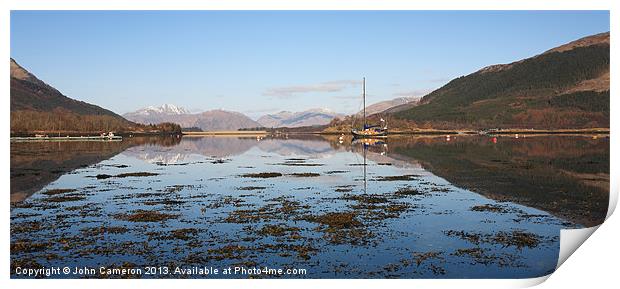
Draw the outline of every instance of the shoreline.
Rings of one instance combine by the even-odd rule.
[[[435,129],[413,130],[390,131],[388,135],[396,136],[409,135],[498,135],[498,136],[515,134],[520,135],[590,135],[594,134],[603,135],[610,135],[610,128],[587,128],[585,129],[505,129],[480,131],[474,130],[441,130]],[[264,136],[299,135],[351,135],[350,131],[298,131],[284,132],[280,131],[276,132],[266,131],[207,131],[203,132],[188,132],[172,133],[150,132],[136,132],[138,133],[124,132],[115,134],[121,137],[152,136],[162,136],[166,137],[173,136],[193,137],[216,136],[255,136],[259,137]],[[42,141],[65,140],[108,140],[108,137],[102,137],[97,134],[89,132],[82,133],[76,132],[67,132],[60,135],[62,136],[50,136],[53,133],[42,133],[49,136],[36,138],[34,135],[41,132],[13,134],[10,137],[11,141],[21,141],[38,140]]]
[[[182,132],[183,137],[187,136],[191,137],[192,136],[215,136],[219,135],[226,136],[236,136],[240,135],[245,136],[259,136],[270,135],[271,133],[267,131],[205,131],[201,132]]]
[[[457,135],[499,135],[518,134],[531,135],[554,134],[610,134],[610,128],[587,128],[585,129],[510,129],[488,130],[487,131],[481,130],[440,130],[436,129],[420,130],[407,130],[389,131],[387,135],[440,135],[444,134]],[[328,135],[351,135],[350,131],[315,131],[313,132],[285,132],[287,133],[280,132],[280,134],[305,134]]]

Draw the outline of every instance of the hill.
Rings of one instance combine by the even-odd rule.
[[[549,50],[539,55],[512,63],[489,66],[471,74],[454,79],[444,86],[423,97],[416,107],[399,106],[388,110],[394,118],[408,121],[417,126],[440,128],[534,128],[544,129],[609,127],[610,103],[609,85],[610,57],[609,32],[583,38]]]
[[[413,107],[417,105],[421,97],[401,97],[393,99],[379,102],[373,104],[366,107],[366,111],[367,115],[375,114],[378,113],[382,113],[396,107],[402,107],[406,105],[408,107]],[[358,114],[362,114],[361,110]]]
[[[325,125],[335,118],[344,116],[340,114],[327,109],[311,109],[300,112],[294,112],[284,111],[274,114],[268,114],[260,117],[257,121],[261,126],[270,128],[285,127],[294,128],[298,127],[317,126]]]
[[[95,105],[69,98],[64,95],[54,88],[40,80],[35,76],[16,63],[14,59],[10,59],[11,93],[11,111],[27,110],[46,111],[52,111],[58,108],[62,108],[69,111],[83,115],[105,115],[115,117],[121,117],[111,111],[107,110]]]
[[[87,133],[94,134],[111,131],[120,132],[153,132],[174,131],[180,129],[172,125],[163,125],[159,127],[140,125],[129,121],[111,111],[92,104],[70,98],[64,95],[53,87],[47,84],[19,65],[15,60],[10,58],[10,100],[11,122],[11,134],[30,134],[34,132],[61,133]]]
[[[197,120],[193,126],[201,128],[204,131],[212,131],[237,130],[243,128],[256,128],[261,126],[259,123],[246,116],[242,113],[222,110],[211,110],[198,114]]]

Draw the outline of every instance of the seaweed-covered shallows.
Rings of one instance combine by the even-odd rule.
[[[133,212],[128,214],[120,214],[116,215],[116,218],[132,222],[156,222],[165,221],[169,219],[173,219],[178,217],[178,215],[158,212],[158,211],[141,210],[137,210]]]
[[[249,173],[240,175],[241,177],[250,178],[270,178],[281,177],[282,175],[282,173],[274,172],[263,172],[259,173]]]
[[[157,173],[143,172],[134,172],[130,173],[123,173],[115,175],[101,174],[94,176],[98,179],[118,178],[135,177],[142,177],[155,176],[159,175]]]

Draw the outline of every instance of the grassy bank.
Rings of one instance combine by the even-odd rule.
[[[51,137],[89,137],[100,136],[101,132],[99,131],[32,131],[30,132],[11,132],[10,137],[33,137],[36,135],[45,135]],[[130,131],[126,132],[114,132],[115,135],[122,136],[161,136],[180,135],[179,132],[150,131],[149,131]]]

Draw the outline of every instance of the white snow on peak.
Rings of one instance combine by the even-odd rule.
[[[173,104],[164,104],[160,106],[159,107],[151,106],[141,109],[137,111],[138,114],[147,115],[149,115],[153,113],[168,114],[174,115],[177,114],[186,114],[190,113],[189,111],[182,107],[177,106]]]

